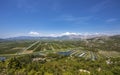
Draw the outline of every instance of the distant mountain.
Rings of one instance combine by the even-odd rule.
[[[6,38],[9,40],[30,40],[35,39],[39,39],[41,37],[37,37],[25,36],[18,36],[20,37],[16,37]]]
[[[39,37],[25,36],[21,36],[17,37],[7,38],[7,40],[65,40],[78,39],[87,39],[100,37],[103,38],[108,38],[110,36],[106,35],[62,35],[64,36],[54,37],[50,36],[46,37]],[[116,35],[116,36],[111,36],[111,38],[114,37],[114,38],[117,37],[116,38],[120,37],[120,35]],[[2,39],[1,38],[1,40],[2,40]]]
[[[0,37],[0,41],[4,40],[5,39],[1,39]]]
[[[27,36],[21,36],[17,37],[7,38],[7,40],[50,40],[55,39],[60,37],[39,37]]]
[[[115,39],[120,39],[120,35],[116,35],[114,36],[109,37]]]
[[[0,42],[5,41],[5,39],[1,39],[0,37]]]

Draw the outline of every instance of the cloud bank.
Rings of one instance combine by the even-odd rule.
[[[98,32],[94,33],[87,33],[89,32],[84,33],[70,32],[57,33],[49,34],[45,34],[44,32],[44,34],[37,32],[33,31],[35,32],[32,31],[28,33],[28,36],[32,36],[45,37],[57,37],[66,36],[73,35],[77,36],[81,35],[85,36],[94,35],[100,36],[101,35],[113,35],[109,33],[96,33]]]
[[[41,33],[31,31],[31,32],[28,33],[29,35],[34,36],[39,36],[40,34]]]

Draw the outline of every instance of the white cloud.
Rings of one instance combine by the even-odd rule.
[[[29,35],[35,36],[39,36],[40,34],[41,33],[31,31],[30,33],[29,31]]]
[[[110,22],[114,22],[118,20],[115,18],[110,18],[112,19],[108,19],[105,21],[109,23]]]
[[[16,4],[18,8],[23,10],[25,13],[33,13],[38,11],[38,1],[28,0],[16,0]]]
[[[62,15],[60,16],[54,20],[63,21],[74,21],[72,22],[81,21],[86,21],[91,19],[92,18],[94,17],[92,16],[81,16],[77,17],[72,15]]]
[[[92,33],[87,32],[83,33],[69,32],[59,33],[47,34],[43,33],[45,34],[37,32],[33,31],[35,32],[32,31],[28,33],[21,33],[7,34],[2,34],[1,33],[0,38],[8,38],[13,37],[26,36],[32,36],[37,37],[35,36],[42,37],[59,37],[67,35],[81,35],[85,37],[87,37],[93,35],[99,36],[104,35],[119,35],[120,32],[119,31],[111,32],[106,32],[98,33],[100,32]]]
[[[66,35],[80,35],[80,33],[68,32],[64,32],[66,33],[62,33],[61,36]]]
[[[74,25],[88,25],[90,20],[94,20],[95,19],[94,16],[77,16],[66,14],[62,15],[61,15],[57,17],[54,19],[52,20],[55,21],[62,21],[70,23]]]
[[[51,34],[47,36],[54,37],[58,37],[60,35],[56,34]]]
[[[44,36],[57,37],[68,35],[81,35],[81,33],[69,32],[63,32],[65,33],[60,33],[52,34],[44,35]]]
[[[98,3],[97,4],[92,6],[90,9],[91,12],[95,12],[95,13],[100,11],[108,7],[108,5],[110,2],[110,0],[106,0],[102,1]]]

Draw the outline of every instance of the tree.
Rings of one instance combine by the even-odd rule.
[[[7,64],[7,68],[10,69],[18,69],[22,68],[22,66],[19,60],[20,59],[18,59],[14,57],[10,59],[8,59]]]

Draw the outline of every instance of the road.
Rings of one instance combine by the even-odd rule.
[[[91,56],[91,58],[94,62],[95,60],[95,56],[93,52],[90,52]]]
[[[23,53],[30,48],[40,42],[41,41],[36,41],[36,42],[32,44],[26,48],[24,49],[22,53]]]

